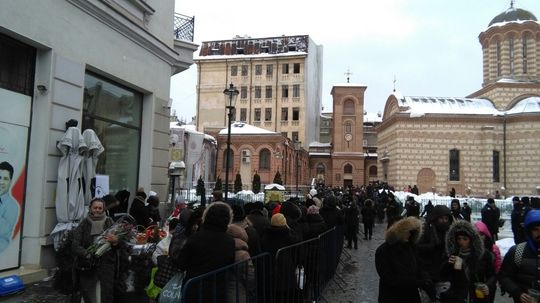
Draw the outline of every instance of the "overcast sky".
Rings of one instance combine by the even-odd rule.
[[[195,17],[195,42],[230,39],[236,35],[247,35],[253,38],[287,35],[309,35],[315,43],[323,46],[323,71],[322,96],[324,111],[332,111],[330,91],[333,85],[346,82],[346,71],[351,70],[351,83],[359,83],[367,86],[365,97],[365,109],[370,112],[382,112],[386,101],[394,87],[394,75],[396,79],[396,90],[404,95],[415,96],[463,97],[481,88],[482,78],[482,53],[478,35],[485,30],[493,18],[510,7],[510,0],[334,0],[327,3],[301,0],[276,0],[264,2],[250,0],[212,1],[176,0],[175,12]],[[196,113],[196,64],[189,69],[173,77],[171,83],[172,107],[179,116],[189,121]],[[517,0],[515,6],[527,10],[540,17],[540,0]]]

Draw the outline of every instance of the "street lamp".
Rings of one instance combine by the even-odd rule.
[[[296,170],[296,197],[298,197],[299,185],[299,153],[301,146],[301,142],[295,139],[294,146],[296,153],[296,158],[295,162]]]
[[[233,84],[231,83],[227,89],[227,86],[223,92],[225,96],[225,106],[228,111],[227,115],[228,119],[227,124],[228,122],[227,143],[226,155],[225,182],[225,202],[228,202],[229,169],[230,167],[230,155],[231,133],[231,126],[232,112],[235,107],[236,103],[237,95],[238,97],[239,92]]]

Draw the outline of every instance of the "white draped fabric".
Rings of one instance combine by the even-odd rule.
[[[85,129],[82,135],[85,143],[87,147],[84,157],[82,165],[82,174],[84,182],[84,198],[85,204],[89,204],[89,203],[93,196],[92,191],[92,184],[95,185],[96,169],[97,164],[98,160],[98,156],[105,150],[94,130],[90,129]]]

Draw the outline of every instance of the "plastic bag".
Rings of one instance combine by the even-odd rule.
[[[151,272],[151,276],[149,284],[145,289],[145,291],[148,297],[155,300],[160,293],[162,289],[154,284],[154,280],[155,274],[157,270],[157,267],[153,267]]]
[[[302,265],[298,265],[295,271],[297,284],[298,284],[299,289],[303,290],[305,286],[305,273],[304,268]]]
[[[162,290],[159,298],[158,303],[180,303],[182,294],[182,283],[186,272],[182,271],[173,276],[165,286]]]

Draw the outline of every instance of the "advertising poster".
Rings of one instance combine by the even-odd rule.
[[[19,267],[19,255],[23,213],[24,207],[24,201],[26,170],[27,143],[29,127],[31,97],[6,90],[0,89],[0,131],[0,270]]]

